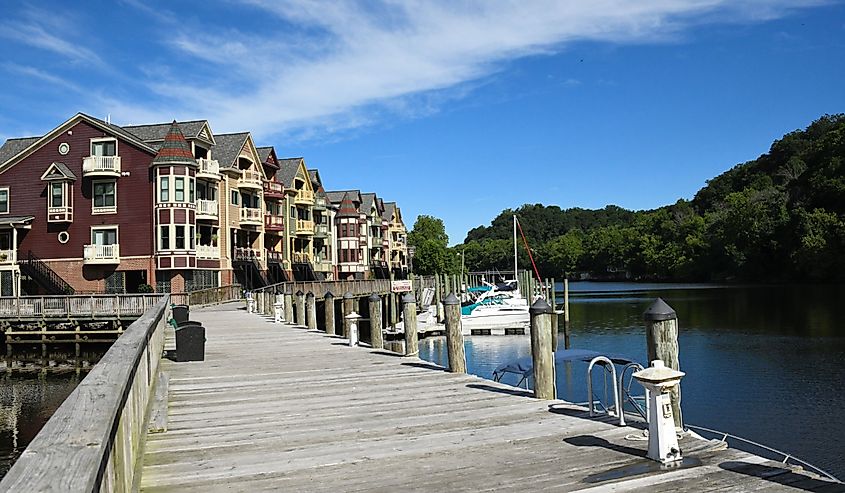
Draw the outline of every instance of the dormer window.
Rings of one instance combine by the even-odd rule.
[[[73,222],[73,183],[76,179],[75,174],[64,164],[59,162],[55,162],[50,165],[40,179],[47,182],[47,218],[48,222]]]

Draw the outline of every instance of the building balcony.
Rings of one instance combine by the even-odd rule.
[[[17,263],[17,259],[16,250],[0,250],[0,265],[8,265]]]
[[[260,260],[262,257],[262,251],[260,250],[247,247],[235,247],[233,254],[233,260],[238,261],[247,261]]]
[[[314,235],[314,224],[312,220],[308,220],[298,219],[296,222],[296,235]]]
[[[220,251],[219,246],[215,245],[201,245],[197,244],[196,247],[196,257],[199,259],[211,259],[216,260],[220,258]]]
[[[314,228],[314,232],[315,236],[322,237],[327,237],[329,234],[329,229],[327,224],[315,224]]]
[[[314,259],[313,267],[315,271],[322,272],[332,272],[334,267],[330,260],[324,259],[317,255]]]
[[[257,190],[263,190],[263,180],[260,172],[249,170],[243,170],[241,178],[238,181],[238,188],[252,189]]]
[[[82,168],[84,177],[120,177],[121,173],[121,160],[120,156],[91,156],[83,158],[83,164]]]
[[[309,205],[314,205],[314,195],[312,191],[302,189],[298,191],[298,192],[294,199],[294,204]]]
[[[312,261],[312,257],[310,253],[304,252],[293,252],[293,263],[309,263]]]
[[[265,249],[265,253],[267,262],[272,263],[276,263],[281,264],[283,261],[283,253],[273,250]]]
[[[198,164],[197,178],[215,181],[219,181],[221,178],[219,170],[219,165],[217,160],[202,158],[197,159]]]
[[[120,264],[120,259],[119,244],[102,245],[95,244],[91,245],[84,245],[84,250],[83,265],[109,264]]]
[[[219,208],[217,200],[198,199],[196,205],[196,211],[197,219],[205,219],[216,220],[219,216]]]
[[[264,222],[265,230],[269,232],[276,232],[283,231],[284,227],[284,217],[279,215],[265,214],[264,217]]]
[[[369,238],[369,247],[372,248],[377,248],[381,249],[383,245],[383,239],[380,237],[374,237],[374,236]]]
[[[73,222],[73,208],[68,206],[64,206],[62,207],[48,207],[47,212],[47,222]]]
[[[316,209],[321,210],[325,210],[327,207],[327,202],[325,198],[323,197],[316,197],[314,198],[313,207]]]
[[[259,208],[254,208],[242,207],[240,210],[240,221],[241,225],[259,226],[263,225],[264,220],[262,210]]]
[[[263,186],[264,194],[265,198],[280,200],[284,198],[284,188],[282,184],[276,182],[264,181]]]

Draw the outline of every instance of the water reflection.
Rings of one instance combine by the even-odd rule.
[[[845,325],[839,305],[845,298],[845,287],[812,285],[796,286],[734,286],[642,285],[618,283],[571,283],[571,347],[623,354],[645,363],[646,351],[642,312],[657,296],[664,299],[678,312],[680,329],[679,343],[681,367],[687,374],[683,383],[683,404],[685,421],[736,434],[794,454],[845,478],[845,441],[837,439],[845,428],[845,415],[836,411],[845,407],[845,395],[841,392],[845,378]],[[531,353],[528,336],[476,337],[466,339],[468,371],[489,379],[495,367]],[[585,365],[574,363],[557,370],[558,396],[574,402],[586,401]],[[445,344],[441,337],[421,343],[421,357],[446,365]]]
[[[0,478],[5,474],[17,458],[78,383],[81,377],[71,374],[66,375],[32,376],[0,376],[0,435]]]

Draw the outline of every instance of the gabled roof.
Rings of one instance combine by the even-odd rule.
[[[237,160],[249,136],[249,132],[240,132],[242,133],[221,134],[215,135],[216,144],[213,150],[213,155],[217,160],[221,169],[227,169],[236,168]]]
[[[275,152],[274,147],[270,146],[264,147],[257,147],[256,149],[258,153],[259,160],[261,164],[269,166],[275,168],[279,168],[277,156]]]
[[[172,124],[169,123],[162,123],[158,124],[132,125],[121,127],[147,142],[158,142],[163,141]],[[194,120],[188,121],[177,122],[186,139],[197,139],[202,140],[215,145],[215,140],[209,128],[207,120]]]
[[[361,193],[362,200],[361,204],[359,208],[360,212],[365,214],[369,216],[372,209],[377,203],[377,198],[375,193]]]
[[[176,163],[181,164],[198,165],[192,154],[191,149],[175,119],[171,124],[169,129],[156,156],[151,165],[168,164],[172,164]]]
[[[66,180],[75,181],[77,178],[73,172],[63,163],[59,162],[54,162],[45,170],[40,179],[43,181]]]
[[[120,127],[83,113],[78,113],[43,136],[35,138],[11,139],[1,148],[0,157],[0,171],[12,166],[42,147],[48,142],[74,125],[82,121],[107,133],[115,136],[153,155],[156,154],[156,150],[133,134]]]
[[[340,204],[344,197],[344,195],[349,194],[349,198],[354,204],[359,205],[362,201],[361,194],[359,190],[344,190],[342,191],[327,191],[326,194],[329,200],[334,204]]]
[[[315,190],[323,187],[322,182],[317,169],[309,169],[308,172],[310,179]]]
[[[7,140],[0,149],[0,164],[4,163],[40,139],[40,137],[28,137],[24,138],[15,138]]]
[[[394,212],[396,208],[396,202],[384,202],[384,211],[382,215],[383,218],[389,221],[392,220]]]
[[[294,158],[286,158],[278,160],[279,165],[279,169],[276,173],[277,180],[283,183],[285,187],[294,188],[294,180],[301,166],[304,166],[304,159],[301,157],[296,157]]]

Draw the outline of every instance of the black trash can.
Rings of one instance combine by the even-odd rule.
[[[172,314],[173,318],[177,325],[177,326],[183,323],[188,321],[189,317],[189,309],[188,305],[180,304],[172,305]]]
[[[204,361],[205,329],[200,323],[192,321],[188,321],[181,324],[175,329],[176,347],[176,362],[195,361]]]

